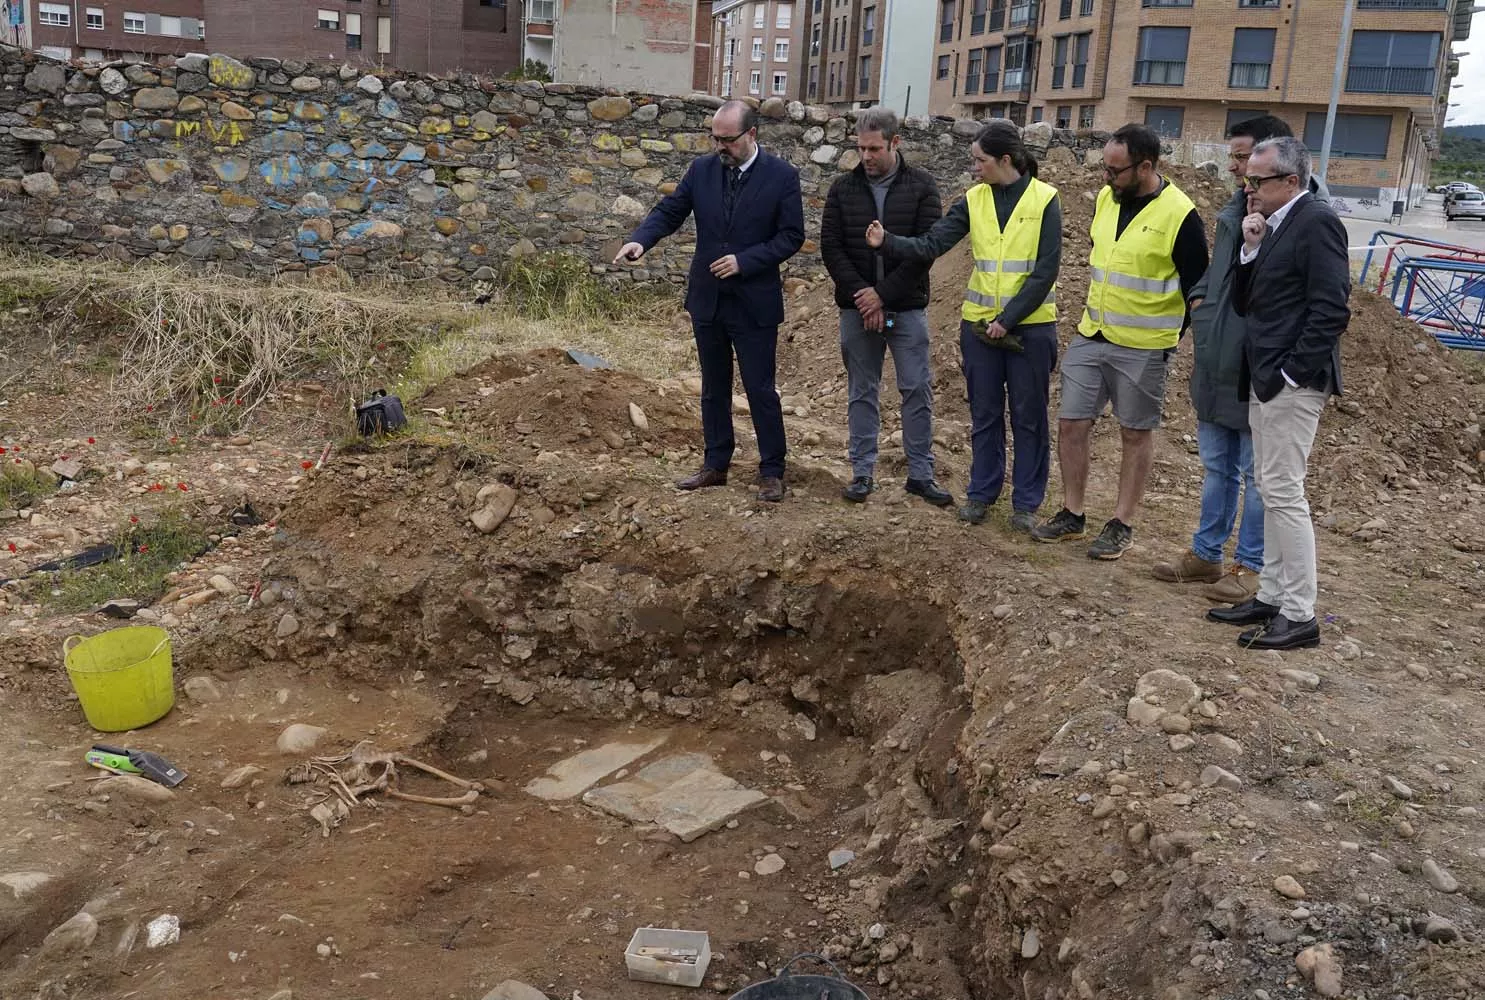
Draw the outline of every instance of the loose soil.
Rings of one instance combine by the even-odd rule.
[[[269,516],[181,569],[149,610],[176,638],[176,678],[209,677],[219,698],[182,696],[164,721],[109,741],[160,752],[191,773],[169,803],[139,802],[93,777],[80,758],[93,741],[59,664],[62,638],[108,627],[103,617],[53,614],[34,585],[1,589],[0,714],[10,751],[0,797],[0,877],[34,871],[50,878],[25,892],[0,883],[0,995],[8,997],[473,997],[515,978],[564,1000],[655,997],[668,989],[625,979],[622,948],[639,925],[707,929],[716,956],[703,989],[728,995],[802,952],[824,953],[873,997],[1200,998],[1315,996],[1295,960],[1310,945],[1331,945],[1348,998],[1461,999],[1485,994],[1485,818],[1475,733],[1481,726],[1485,373],[1359,291],[1344,349],[1348,394],[1327,407],[1311,465],[1325,640],[1320,651],[1258,655],[1240,649],[1195,592],[1154,582],[1149,567],[1187,546],[1202,483],[1186,386],[1190,349],[1178,354],[1135,548],[1114,565],[1010,535],[1001,514],[975,529],[906,495],[891,382],[884,396],[883,488],[862,507],[844,506],[845,395],[828,284],[796,285],[779,370],[792,447],[787,501],[763,506],[750,486],[751,432],[738,416],[740,455],[727,488],[679,495],[669,482],[700,464],[695,378],[644,380],[623,369],[587,371],[554,350],[491,358],[411,401],[412,431],[371,445],[345,438],[337,401],[305,384],[286,387],[243,437],[159,436],[109,423],[107,342],[54,351],[25,333],[47,318],[11,314],[6,362],[29,372],[0,410],[0,445],[36,461],[81,454],[96,475],[0,525],[0,577],[101,539],[168,506],[217,525],[245,496]],[[689,845],[571,803],[546,804],[522,789],[556,760],[608,740],[667,732],[669,750],[699,750],[772,801]],[[483,782],[488,792],[467,812],[393,800],[359,809],[324,838],[274,741],[290,722],[326,727],[316,753],[340,753],[364,738]],[[954,301],[967,269],[959,251],[935,267],[936,440],[942,480],[961,494],[969,457]],[[1082,298],[1092,175],[1054,163],[1068,218],[1064,301]],[[1095,524],[1112,508],[1117,434],[1100,425],[1088,509]],[[468,521],[492,483],[517,491],[511,516],[488,535]],[[45,945],[48,932],[85,907],[100,929],[86,950]],[[180,942],[151,951],[130,930],[166,912],[181,917]],[[1221,185],[1181,172],[1210,215]],[[756,860],[776,851],[788,864],[777,876],[754,874]],[[235,789],[222,779],[246,764],[263,770]],[[1284,874],[1303,885],[1302,900],[1275,891]],[[835,872],[825,858],[838,847],[857,857]],[[126,474],[126,459],[169,464]]]

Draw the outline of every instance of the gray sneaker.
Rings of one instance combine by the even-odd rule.
[[[1089,558],[1108,561],[1119,559],[1132,545],[1132,528],[1115,518],[1107,522],[1098,536],[1090,546],[1087,553]]]
[[[1031,534],[1036,525],[1035,511],[1014,511],[1009,520],[1011,530],[1016,533]]]
[[[1072,513],[1064,507],[1048,521],[1032,529],[1031,534],[1034,539],[1043,542],[1053,543],[1063,541],[1080,540],[1086,537],[1086,516]]]

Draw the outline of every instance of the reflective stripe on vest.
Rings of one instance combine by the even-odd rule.
[[[1190,198],[1167,181],[1161,191],[1129,222],[1122,235],[1117,235],[1119,207],[1107,186],[1100,192],[1091,232],[1092,244],[1089,293],[1078,331],[1088,336],[1100,333],[1113,344],[1142,349],[1167,349],[1177,345],[1186,310],[1179,274],[1172,257],[1177,233],[1194,206]]]
[[[994,320],[1002,313],[1006,305],[1020,290],[1034,268],[1039,249],[1042,220],[1046,208],[1057,195],[1055,188],[1032,177],[1011,213],[1004,231],[1000,228],[992,187],[984,184],[975,185],[966,194],[974,262],[960,315],[970,322]],[[1042,302],[1020,324],[1053,322],[1057,319],[1055,285]]]

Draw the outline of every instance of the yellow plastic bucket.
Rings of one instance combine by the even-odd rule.
[[[89,724],[98,731],[117,732],[141,727],[156,721],[170,711],[174,702],[173,672],[170,638],[165,629],[149,626],[133,626],[116,629],[85,639],[79,636],[69,637],[63,644],[65,666]]]

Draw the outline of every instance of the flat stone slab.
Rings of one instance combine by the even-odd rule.
[[[549,767],[545,775],[530,782],[524,789],[530,794],[547,801],[556,801],[575,798],[604,778],[655,750],[666,741],[665,735],[642,743],[614,742],[580,752]]]
[[[668,756],[645,766],[631,779],[587,792],[582,798],[586,804],[633,822],[657,824],[688,843],[721,826],[748,809],[768,800],[767,794],[743,786],[719,771],[709,756],[695,752]]]

